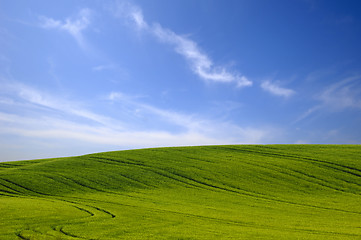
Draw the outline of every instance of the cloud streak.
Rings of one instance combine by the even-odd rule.
[[[317,99],[321,101],[323,106],[330,110],[337,111],[343,110],[349,108],[357,109],[361,110],[361,88],[359,80],[361,80],[361,76],[354,76],[345,79],[333,84],[328,87],[318,95]]]
[[[361,80],[360,74],[355,76],[349,77],[330,85],[318,93],[314,98],[320,102],[316,105],[310,108],[299,117],[295,122],[295,123],[305,119],[314,114],[321,111],[326,112],[341,112],[348,109],[352,109],[361,110],[361,86],[359,80]]]
[[[39,16],[40,22],[40,27],[44,28],[45,29],[55,29],[67,32],[68,33],[73,36],[81,48],[86,48],[86,44],[83,36],[83,32],[90,24],[91,10],[87,8],[83,8],[85,9],[80,10],[76,17],[68,18],[67,18],[63,21],[43,16]]]
[[[118,127],[119,129],[121,125],[118,123],[113,123],[111,119],[108,117],[94,113],[81,107],[81,104],[74,101],[68,101],[57,97],[52,94],[45,93],[29,86],[21,83],[15,82],[9,82],[3,81],[2,84],[3,88],[0,92],[0,94],[9,95],[5,98],[10,102],[17,108],[25,107],[27,110],[32,109],[36,109],[41,108],[43,113],[47,111],[53,111],[69,115],[76,116],[88,121],[102,125],[113,125]]]
[[[163,122],[163,126],[170,124],[181,129],[180,133],[190,133],[207,138],[210,140],[208,144],[217,144],[222,142],[233,143],[261,143],[268,137],[271,130],[263,128],[255,128],[247,127],[243,128],[231,123],[224,121],[211,120],[192,114],[186,114],[174,111],[165,110],[139,101],[137,97],[131,97],[119,92],[113,92],[109,94],[108,98],[112,103],[124,104],[133,109],[137,109],[137,114],[144,115],[151,119],[153,115],[158,122]]]
[[[283,88],[274,83],[273,83],[270,81],[264,81],[263,83],[262,81],[261,87],[263,90],[268,92],[272,94],[273,95],[287,98],[295,94],[295,91],[291,89]]]
[[[0,135],[16,137],[30,141],[38,140],[50,144],[58,141],[62,141],[62,146],[70,149],[72,145],[83,146],[94,145],[109,146],[104,151],[110,148],[115,149],[168,146],[255,143],[262,143],[269,135],[271,130],[258,128],[241,127],[229,122],[223,121],[211,120],[200,116],[162,109],[145,103],[138,96],[131,96],[118,92],[109,93],[105,100],[103,107],[112,107],[113,116],[105,116],[84,107],[81,103],[68,100],[63,97],[57,98],[55,94],[43,92],[21,83],[7,82],[1,81],[4,87],[0,91],[0,106]],[[127,108],[131,111],[122,111]]]
[[[136,29],[150,33],[159,40],[164,43],[171,45],[177,53],[186,59],[194,73],[203,80],[208,82],[231,83],[235,83],[239,87],[251,86],[252,82],[245,76],[237,72],[232,72],[221,66],[216,66],[209,56],[198,47],[197,43],[166,28],[162,27],[159,23],[149,24],[145,21],[141,8],[124,1],[118,1],[112,11],[115,17],[126,19],[130,23],[137,27]]]

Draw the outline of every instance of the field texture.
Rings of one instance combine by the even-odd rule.
[[[47,239],[208,239],[361,239],[361,146],[348,145],[243,145],[241,146],[215,146],[166,148],[135,150],[101,153],[76,157],[0,163],[0,239]]]

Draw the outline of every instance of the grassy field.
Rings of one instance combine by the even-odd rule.
[[[47,239],[208,239],[361,239],[361,146],[350,145],[242,145],[240,146],[215,146],[165,148],[134,150],[102,153],[75,157],[0,163],[0,239]]]

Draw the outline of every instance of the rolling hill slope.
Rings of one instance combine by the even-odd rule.
[[[361,145],[242,145],[240,146],[217,146],[162,148],[100,153],[74,157],[0,163],[0,239],[361,239]]]

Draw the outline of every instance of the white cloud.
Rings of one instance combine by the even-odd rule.
[[[137,8],[135,8],[131,13],[131,17],[137,25],[138,27],[144,29],[142,28],[147,28],[148,26],[148,25],[144,20],[144,19],[141,9]]]
[[[40,16],[41,24],[40,26],[47,29],[56,28],[62,28],[62,24],[63,25],[61,21],[55,20],[51,18],[43,17],[45,16]]]
[[[119,92],[113,92],[109,94],[108,99],[116,103],[120,103],[128,105],[137,110],[137,114],[143,114],[150,118],[154,115],[156,120],[168,124],[183,128],[182,133],[190,133],[210,139],[208,144],[229,143],[260,143],[264,141],[268,138],[271,131],[274,130],[263,128],[255,128],[249,127],[243,128],[226,121],[212,120],[193,114],[187,114],[179,112],[162,109],[145,103],[139,100],[139,98],[130,96]]]
[[[184,57],[187,60],[191,67],[192,71],[202,79],[209,82],[235,83],[239,87],[251,86],[252,82],[246,77],[236,72],[231,72],[224,67],[215,65],[208,55],[201,50],[195,42],[183,36],[177,34],[170,30],[163,27],[158,23],[150,25],[145,21],[142,11],[139,7],[123,1],[118,1],[115,7],[112,11],[115,17],[121,17],[126,19],[135,25],[138,30],[143,30],[149,32],[159,40],[165,43],[172,45],[177,53]]]
[[[85,8],[81,10],[80,10],[76,17],[77,18],[67,18],[63,21],[59,20],[55,20],[55,19],[42,16],[39,17],[40,21],[40,27],[47,29],[56,29],[68,32],[70,34],[75,38],[77,42],[82,48],[86,48],[86,45],[82,32],[88,27],[90,23],[91,11],[90,9]]]
[[[314,113],[321,109],[322,107],[321,105],[318,105],[314,106],[310,108],[294,121],[293,124],[294,124],[307,118],[313,114]]]
[[[354,109],[361,110],[361,86],[359,81],[361,78],[361,76],[357,75],[342,80],[327,87],[316,95],[315,99],[320,102],[316,105],[310,108],[299,117],[294,123],[301,121],[318,112],[337,112],[342,111],[348,109]]]
[[[352,76],[354,77],[347,78],[343,80],[331,85],[319,94],[317,98],[322,102],[323,106],[330,110],[334,110],[339,111],[348,108],[352,108],[361,109],[361,86],[358,80],[360,80],[361,76]]]
[[[27,139],[31,141],[41,141],[50,144],[61,140],[63,149],[66,145],[70,149],[72,145],[82,146],[97,145],[108,146],[104,150],[117,148],[118,149],[147,147],[193,145],[225,144],[258,143],[264,142],[273,130],[259,128],[241,127],[226,121],[212,120],[193,114],[189,114],[163,109],[144,103],[140,97],[132,96],[117,92],[109,93],[106,104],[113,106],[114,110],[118,109],[117,113],[107,117],[84,107],[79,103],[45,93],[26,85],[17,83],[6,83],[0,91],[0,96],[7,101],[0,101],[0,136],[11,136],[11,138]],[[121,105],[134,111],[129,113],[122,111]],[[148,125],[144,127],[141,119],[148,121]],[[133,114],[129,119],[127,114]],[[24,151],[29,151],[24,145]]]
[[[118,129],[122,126],[118,123],[112,123],[112,120],[108,117],[97,114],[85,109],[81,106],[82,104],[72,101],[65,100],[61,98],[57,98],[54,94],[48,94],[21,83],[13,82],[2,82],[2,88],[0,92],[9,95],[7,98],[7,102],[11,101],[12,105],[26,105],[26,108],[40,108],[44,109],[42,111],[51,110],[74,116],[80,117],[89,121],[103,125],[112,125],[117,126]],[[23,104],[16,104],[20,102]]]
[[[143,29],[148,27],[148,25],[145,21],[143,16],[142,9],[137,6],[130,3],[131,2],[123,1],[118,1],[113,5],[109,6],[108,9],[114,16],[118,18],[122,18],[127,21],[131,24],[135,24],[137,28]]]
[[[107,99],[113,102],[125,105],[129,108],[136,109],[136,115],[144,115],[148,118],[155,118],[159,121],[164,123],[164,124],[181,127],[185,131],[189,132],[193,131],[205,133],[209,133],[211,128],[210,126],[211,122],[210,120],[205,120],[200,117],[193,114],[186,114],[178,112],[162,109],[145,103],[139,100],[138,96],[129,96],[125,94],[118,92],[111,92]]]
[[[261,88],[266,91],[272,94],[277,96],[286,97],[286,98],[291,96],[295,94],[295,91],[291,89],[283,88],[270,81],[265,81],[261,84]]]
[[[117,67],[113,64],[109,64],[105,65],[100,65],[93,67],[92,71],[93,70],[94,71],[101,72],[99,71],[110,70],[115,69]]]
[[[0,112],[0,135],[16,136],[22,139],[26,139],[30,142],[35,140],[40,141],[45,141],[49,144],[59,142],[63,143],[58,147],[69,149],[74,152],[74,146],[88,149],[87,152],[77,152],[77,154],[85,154],[95,150],[88,147],[90,145],[99,149],[99,145],[104,147],[97,151],[106,151],[110,149],[119,150],[119,149],[152,147],[179,146],[204,145],[215,144],[220,144],[224,143],[224,139],[210,137],[200,133],[194,132],[173,133],[166,131],[148,130],[144,131],[140,130],[130,130],[120,131],[107,126],[103,127],[97,127],[76,123],[72,121],[61,120],[54,118],[25,117],[20,115],[5,115]],[[19,154],[27,148],[26,143],[21,149]],[[47,154],[48,157],[58,157],[55,155]],[[44,148],[41,154],[45,154],[47,150]],[[34,159],[40,156],[33,156]],[[53,151],[57,147],[52,147]],[[68,152],[65,154],[73,154]],[[6,154],[5,149],[3,154]]]

